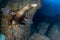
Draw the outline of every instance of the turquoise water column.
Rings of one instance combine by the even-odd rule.
[[[0,40],[7,40],[6,36],[5,35],[0,33]]]
[[[55,17],[56,15],[60,15],[60,0],[42,0],[42,11],[41,12],[45,15],[49,16],[50,17]]]

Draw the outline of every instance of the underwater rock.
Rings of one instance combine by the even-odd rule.
[[[25,21],[25,25],[20,25],[22,24],[16,23],[13,19],[11,24],[10,21],[11,20],[13,16],[12,15],[8,15],[4,14],[6,12],[1,13],[3,14],[2,17],[2,28],[1,26],[2,33],[4,33],[8,38],[8,40],[23,40],[21,39],[26,40],[27,40],[28,35],[29,37],[30,31],[30,27],[31,23],[28,22],[32,21],[27,19]],[[8,14],[9,14],[9,13],[8,12]],[[26,37],[26,35],[27,35],[27,36]]]
[[[25,23],[27,24],[23,25],[18,24],[20,25],[17,24],[7,25],[6,24],[3,28],[3,25],[2,28],[1,28],[3,33],[8,37],[8,40],[14,40],[14,39],[18,40],[22,40],[23,38],[23,40],[27,39],[28,35],[29,37],[30,31],[30,24]]]
[[[31,35],[28,40],[49,40],[49,38],[45,36],[35,33]]]
[[[36,12],[37,9],[39,9],[41,6],[40,6],[40,0],[33,0],[33,1],[32,0],[28,0],[26,1],[26,0],[9,0],[6,6],[5,6],[5,9],[2,9],[3,13],[2,13],[2,25],[1,25],[1,29],[3,34],[4,33],[7,36],[8,40],[27,40],[28,37],[29,37],[29,34],[30,34],[30,27],[33,22],[32,22],[32,19],[35,12]],[[24,20],[23,22],[25,23],[24,25],[23,24],[20,24],[18,22],[16,22],[18,19],[21,19],[16,17],[17,20],[15,21],[15,19],[12,20],[12,22],[10,22],[13,17],[13,14],[12,13],[14,13],[15,12],[16,13],[18,11],[18,13],[20,13],[23,14],[27,19]],[[34,7],[32,9],[28,10],[30,6]],[[28,11],[27,12],[25,12],[25,9],[27,8]],[[14,12],[10,12],[11,10],[10,9],[12,9]],[[23,8],[25,8],[23,12]],[[27,5],[27,7],[25,7]],[[6,11],[5,9],[7,9]],[[19,22],[21,22],[20,20]],[[28,4],[31,4],[31,5]],[[20,17],[20,14],[19,14]],[[6,15],[6,14],[8,14]],[[35,4],[35,5],[34,4]],[[37,4],[37,5],[36,4]],[[29,5],[29,6],[28,5]],[[35,6],[36,6],[36,7]],[[27,7],[28,7],[28,8]],[[11,13],[11,14],[10,13]],[[12,14],[12,15],[11,14]],[[17,15],[17,14],[16,15]],[[23,17],[24,18],[24,17]]]
[[[42,35],[46,35],[45,34],[47,30],[50,25],[50,24],[46,22],[42,22],[38,25],[37,29],[38,33]]]
[[[60,23],[55,23],[50,30],[49,30],[47,35],[50,39],[51,40],[60,40]]]

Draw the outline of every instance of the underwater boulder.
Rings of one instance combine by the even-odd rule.
[[[60,23],[58,22],[57,24],[56,22],[48,32],[47,35],[50,39],[51,40],[60,40]]]
[[[3,34],[4,33],[8,37],[8,40],[25,40],[26,39],[27,40],[28,37],[30,33],[30,26],[31,26],[31,23],[34,23],[32,22],[32,19],[35,12],[36,12],[37,9],[38,9],[42,6],[40,6],[40,0],[34,0],[32,1],[32,0],[28,0],[26,1],[26,0],[9,0],[6,6],[4,7],[4,9],[2,10],[4,12],[2,13],[2,26],[1,26],[1,29]],[[19,21],[20,23],[17,22],[15,20],[12,20],[12,23],[10,22],[13,17],[13,16],[9,14],[12,13],[10,12],[12,10],[13,11],[16,12],[18,10],[20,13],[25,13],[25,17],[27,18],[23,21],[25,24],[20,24],[21,23],[21,21]],[[22,11],[23,8],[26,8],[29,9],[30,6],[31,6],[31,5],[27,6],[28,4],[32,4],[32,6],[36,6],[36,7],[33,8],[29,10],[25,13],[25,9],[24,9],[24,11]],[[8,9],[9,10],[9,12],[7,10],[4,10],[4,9]],[[33,4],[37,4],[37,6],[36,5],[33,5]],[[18,17],[17,19],[19,19]],[[27,6],[27,7],[24,6]],[[6,12],[8,12],[6,13]],[[28,8],[27,7],[28,7]],[[11,10],[10,9],[11,9]],[[21,12],[22,11],[22,12]],[[27,20],[26,20],[27,19]]]
[[[37,29],[38,33],[42,35],[46,35],[45,34],[47,30],[50,25],[50,24],[46,22],[42,22],[38,25]]]
[[[28,40],[49,40],[49,38],[45,36],[35,33],[31,35]]]

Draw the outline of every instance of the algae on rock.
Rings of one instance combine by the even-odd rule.
[[[4,12],[2,15],[2,28],[1,26],[2,31],[8,38],[8,40],[23,40],[21,39],[26,40],[24,39],[28,40],[27,39],[30,33],[30,28],[31,24],[26,21],[25,24],[26,25],[21,25],[17,23],[11,24],[10,21],[12,19],[12,15],[11,15],[8,13],[5,14]],[[41,7],[40,0],[9,0],[7,6],[6,4],[5,9],[9,9],[10,11],[10,9],[14,11],[16,10],[20,10],[18,9],[22,10],[22,8],[23,8],[27,5],[33,3],[37,3],[39,5],[35,8],[31,9],[27,12],[25,13],[25,17],[30,17],[28,19],[32,20],[33,16],[37,9],[39,9]],[[17,36],[16,37],[16,35],[17,35]],[[26,35],[27,35],[27,36],[26,37]]]

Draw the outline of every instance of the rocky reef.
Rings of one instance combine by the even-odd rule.
[[[46,15],[40,14],[40,13],[42,13],[42,12],[44,13],[51,13],[50,11],[47,12],[45,9],[48,9],[49,10],[50,9],[49,7],[52,5],[49,2],[52,2],[48,0],[48,1],[47,0],[9,0],[7,1],[5,0],[5,2],[2,1],[0,4],[2,5],[1,8],[2,13],[0,17],[2,16],[2,18],[0,18],[2,20],[0,22],[1,27],[0,27],[1,33],[0,33],[0,40],[60,40],[60,15],[58,15],[55,18],[52,18]],[[46,11],[43,12],[42,10],[40,11],[40,8],[41,8]],[[55,3],[54,1],[57,1],[55,0],[53,1],[52,3],[54,2]],[[8,3],[5,5],[4,3]],[[39,11],[36,13],[37,10]],[[42,2],[42,5],[41,5],[41,2]],[[3,2],[3,4],[1,4]],[[50,4],[50,6],[48,6]],[[42,7],[42,6],[44,6]],[[45,7],[45,6],[47,6]],[[46,8],[44,9],[44,8]],[[52,9],[51,10],[52,11]],[[53,11],[55,13],[55,12]],[[36,16],[34,17],[34,16]],[[35,19],[33,20],[33,19]],[[34,20],[36,20],[34,21]],[[46,3],[47,2],[47,3]],[[58,2],[59,3],[59,2]],[[4,4],[4,5],[3,5]],[[45,4],[46,4],[46,5]],[[48,5],[47,5],[48,4]],[[53,5],[53,4],[52,4]],[[57,4],[56,4],[57,5]],[[2,6],[3,6],[3,7]],[[49,8],[49,9],[48,8]],[[41,12],[42,11],[42,12]],[[1,13],[1,12],[0,12]],[[36,13],[36,14],[35,13]],[[38,14],[39,13],[39,14]],[[48,14],[49,15],[49,14]],[[37,17],[36,17],[37,16]]]
[[[6,38],[9,40],[27,40],[30,34],[30,30],[31,24],[34,22],[32,20],[33,16],[37,9],[39,9],[41,7],[40,2],[40,0],[9,0],[7,4],[4,8],[1,8],[2,12],[3,12],[2,15],[2,20],[1,18],[2,22],[1,29],[3,34],[8,37]],[[36,6],[36,7],[35,8],[35,6]]]

